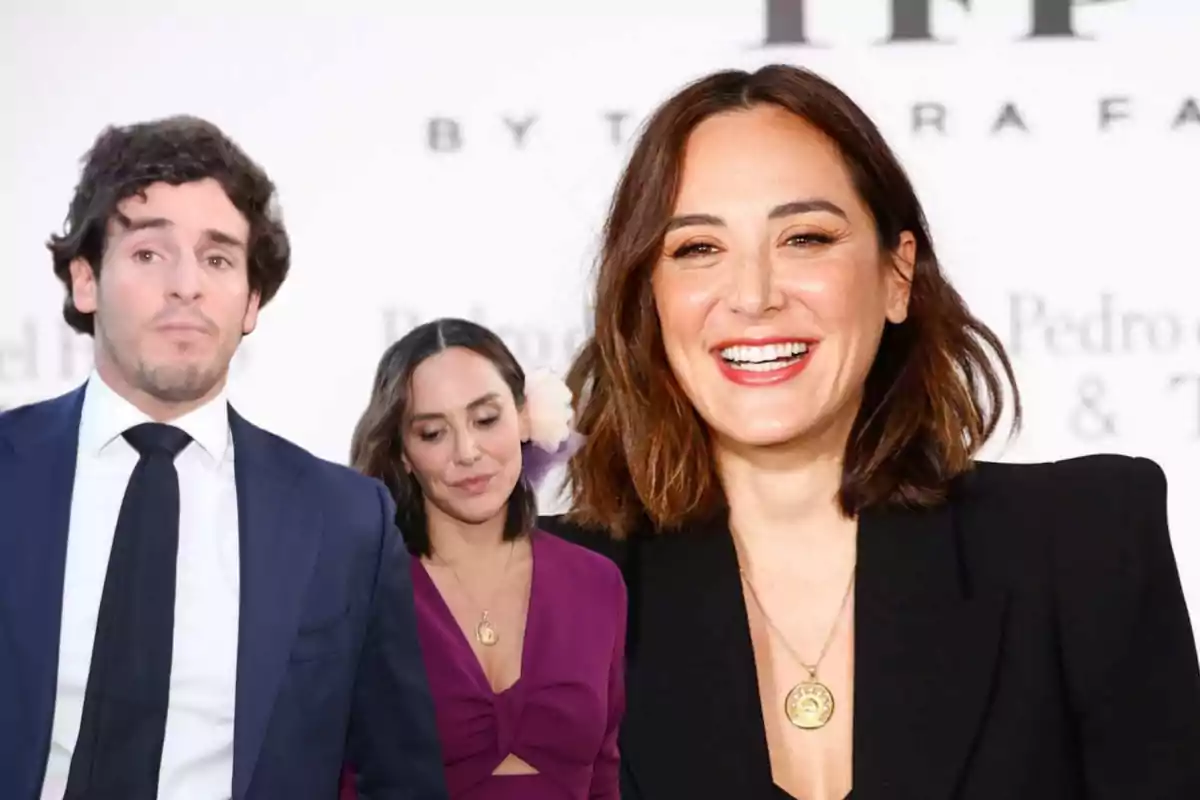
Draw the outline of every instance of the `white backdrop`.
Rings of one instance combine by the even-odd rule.
[[[64,218],[82,155],[102,126],[186,112],[210,118],[238,140],[277,180],[295,248],[293,274],[239,358],[233,397],[246,416],[332,459],[342,460],[381,350],[413,322],[444,314],[468,315],[498,329],[528,366],[564,367],[583,335],[588,276],[604,210],[636,125],[653,106],[686,81],[714,69],[784,61],[808,65],[839,83],[876,118],[914,176],[947,269],[973,307],[1011,346],[1028,408],[1022,436],[993,444],[991,457],[1027,462],[1106,450],[1151,456],[1168,471],[1174,543],[1194,617],[1200,625],[1200,276],[1195,230],[1200,166],[1200,1],[1181,0],[741,0],[400,0],[374,12],[365,0],[293,3],[285,15],[272,0],[208,0],[203,12],[159,0],[7,0],[0,15],[4,172],[0,195],[0,407],[68,390],[87,374],[90,342],[69,334],[58,316],[62,297],[43,244]],[[888,42],[892,30],[916,25],[925,8],[933,41]],[[1029,36],[1059,11],[1076,36]],[[811,45],[763,42],[793,30],[801,16]]]

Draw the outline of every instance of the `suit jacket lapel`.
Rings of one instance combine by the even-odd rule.
[[[943,800],[952,796],[986,709],[997,658],[1005,596],[967,584],[961,568],[952,505],[932,511],[871,511],[860,517],[855,632],[854,800]],[[631,632],[628,711],[622,753],[641,797],[769,797],[772,784],[751,638],[734,547],[723,520],[681,531],[634,539],[627,550],[626,577],[630,587],[630,617],[639,627]],[[676,745],[685,730],[688,748]]]
[[[304,594],[318,554],[322,522],[319,510],[303,493],[300,461],[289,458],[285,447],[265,432],[249,424],[231,409],[230,420],[234,449],[240,540],[240,606],[235,721],[233,798],[243,798],[248,790],[299,624]]]
[[[634,784],[642,797],[766,797],[771,781],[752,646],[733,544],[723,521],[632,541],[625,570],[630,589],[630,616],[637,626],[629,638],[637,646],[629,652],[628,697],[623,753]]]
[[[854,800],[940,800],[951,797],[963,771],[989,697],[999,645],[1004,596],[967,585],[961,569],[951,504],[932,511],[875,511],[862,514],[859,528],[856,621],[854,755]]]

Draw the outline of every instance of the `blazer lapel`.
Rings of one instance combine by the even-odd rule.
[[[7,628],[19,680],[11,695],[18,703],[17,719],[29,719],[31,727],[19,733],[38,759],[35,770],[40,781],[48,748],[55,701],[66,553],[78,442],[78,429],[84,391],[82,387],[68,395],[46,403],[30,413],[46,414],[40,419],[28,418],[26,431],[13,438],[14,456],[0,458],[0,502],[5,530],[0,536],[0,626]]]
[[[240,606],[235,718],[233,798],[245,798],[268,726],[275,699],[288,665],[290,651],[298,628],[305,590],[317,559],[322,524],[319,511],[300,490],[302,486],[300,462],[291,458],[283,445],[230,410],[231,433],[233,437],[240,540]]]
[[[961,569],[951,504],[932,511],[873,511],[862,514],[859,527],[855,657],[854,800],[940,800],[951,797],[962,773],[989,698],[998,651],[1005,598],[1000,593],[968,587]]]
[[[636,648],[628,653],[628,708],[622,743],[624,760],[641,797],[767,797],[771,781],[751,639],[732,540],[722,521],[631,541],[625,573],[630,591],[630,619],[639,627],[629,635]],[[680,747],[682,732],[688,747]]]

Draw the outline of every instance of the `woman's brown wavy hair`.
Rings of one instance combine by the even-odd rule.
[[[404,469],[403,425],[409,408],[413,373],[424,361],[451,348],[466,348],[490,361],[511,391],[516,407],[520,410],[525,404],[525,373],[508,346],[491,330],[475,322],[457,318],[440,318],[418,325],[389,347],[382,356],[376,370],[369,402],[353,432],[350,451],[350,467],[379,480],[387,487],[396,505],[395,522],[411,554],[427,558],[432,552],[424,495],[416,478]],[[507,502],[503,540],[511,541],[530,533],[537,521],[537,495],[523,472]]]
[[[839,503],[849,516],[875,504],[933,505],[944,499],[949,481],[968,469],[1002,417],[1005,383],[1012,392],[1014,431],[1020,422],[1020,402],[1011,365],[997,336],[971,313],[941,271],[923,211],[908,177],[874,123],[842,91],[813,73],[791,66],[771,65],[754,72],[722,71],[693,82],[660,107],[649,119],[617,187],[608,216],[598,266],[593,331],[570,369],[568,383],[578,399],[578,429],[586,441],[570,462],[567,481],[573,499],[572,520],[623,537],[644,519],[660,530],[722,511],[725,506],[708,430],[675,379],[667,363],[651,287],[651,272],[658,259],[677,192],[685,143],[698,124],[712,115],[769,104],[801,117],[836,143],[859,195],[874,218],[881,251],[894,251],[904,230],[916,237],[916,255],[907,320],[886,326],[846,448]]]

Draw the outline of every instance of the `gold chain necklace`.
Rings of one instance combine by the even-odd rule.
[[[751,596],[767,624],[797,663],[808,673],[809,677],[793,686],[783,699],[785,716],[793,726],[807,731],[824,727],[832,717],[835,709],[834,695],[828,687],[818,680],[817,671],[831,644],[845,610],[854,585],[855,571],[851,571],[849,582],[836,616],[816,661],[811,664],[805,662],[798,654],[781,631],[775,624],[761,602],[753,584],[744,570],[739,568],[739,573],[749,589]]]
[[[488,608],[477,603],[460,578],[453,565],[435,553],[434,558],[441,564],[450,570],[463,593],[471,604],[481,611],[480,619],[475,626],[474,633],[476,641],[481,645],[487,647],[493,647],[499,642],[500,636],[498,631],[490,619]],[[507,574],[515,547],[515,539],[510,544],[510,551],[503,570],[500,585],[494,594],[498,594],[505,584],[503,579]],[[494,600],[495,596],[490,599]]]

